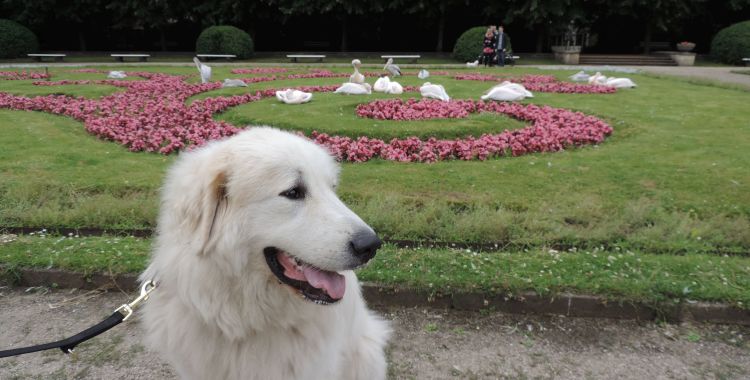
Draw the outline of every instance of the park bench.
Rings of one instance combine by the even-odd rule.
[[[63,58],[66,57],[66,54],[27,54],[27,56],[36,60],[37,61],[41,62],[43,58],[51,58],[57,61],[63,61]]]
[[[326,59],[326,55],[322,55],[302,54],[293,54],[289,55],[286,55],[286,57],[291,59],[292,62],[298,62],[298,59],[306,58],[315,59],[320,62],[322,62],[325,57]]]
[[[115,60],[120,62],[124,62],[125,58],[136,58],[140,61],[145,62],[151,56],[148,54],[111,54],[111,55]]]
[[[238,56],[231,54],[197,54],[196,56],[202,59],[208,60],[215,59],[225,59],[229,61],[236,58]]]
[[[750,58],[742,58],[742,60],[746,66],[750,66]]]
[[[505,63],[514,66],[516,61],[520,59],[520,56],[510,54],[506,54],[505,57]]]
[[[398,59],[410,59],[410,63],[417,63],[417,60],[421,58],[421,56],[419,55],[381,55],[381,59],[382,58],[387,61],[387,60],[391,58],[395,60]]]

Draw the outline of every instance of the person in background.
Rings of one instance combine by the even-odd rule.
[[[483,46],[483,62],[485,67],[492,66],[495,53],[495,49],[496,43],[494,26],[490,26],[487,30],[484,37]]]
[[[504,28],[502,25],[497,28],[495,35],[496,41],[496,47],[497,61],[499,66],[504,66],[505,60],[505,56],[506,50],[509,44],[509,40],[508,36],[504,32]]]

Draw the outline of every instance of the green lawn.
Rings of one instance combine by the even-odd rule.
[[[748,257],[720,258],[717,253],[750,253],[750,123],[750,92],[718,86],[644,75],[629,75],[639,87],[609,95],[537,94],[526,102],[573,109],[600,117],[612,125],[615,133],[601,145],[556,153],[468,162],[455,161],[430,164],[406,164],[375,160],[361,164],[344,163],[339,196],[379,232],[387,238],[477,243],[496,242],[511,253],[482,253],[494,265],[533,263],[533,256],[522,251],[545,252],[549,246],[565,246],[589,251],[602,245],[632,251],[662,268],[723,260],[735,271],[740,289],[748,290]],[[162,176],[174,157],[132,152],[87,134],[80,123],[68,118],[32,112],[0,110],[0,227],[64,227],[153,228]],[[316,94],[312,104],[287,108],[269,99],[236,107],[216,117],[238,125],[267,124],[287,129],[385,138],[410,135],[451,137],[480,134],[521,127],[522,123],[502,116],[476,115],[458,121],[388,122],[357,118],[352,111],[362,97]],[[407,275],[402,265],[423,256],[435,259],[421,264],[442,272],[455,251],[401,250],[390,247],[380,260],[394,268],[380,277],[378,259],[361,276],[374,280],[417,284],[424,279]],[[479,286],[486,288],[574,289],[597,293],[581,274],[564,278],[552,286],[533,278],[531,283],[484,280],[451,272],[439,286]],[[96,98],[119,89],[107,86],[33,86],[30,81],[0,81],[0,91],[31,95],[58,93]],[[453,80],[451,76],[428,79],[443,84],[453,98],[478,98],[492,83]],[[201,98],[286,86],[341,83],[342,78],[262,82],[245,89],[217,90],[194,97]],[[626,282],[616,290],[600,284],[600,292],[646,298],[674,291],[646,281],[647,297],[622,290],[636,285]],[[103,78],[100,74],[69,73],[69,69],[53,69],[54,80]],[[505,74],[552,73],[563,79],[573,71],[543,71],[516,67],[503,69]],[[194,74],[194,67],[145,67],[138,70]],[[214,79],[250,76],[229,74],[230,67],[214,67]],[[703,295],[701,299],[741,300],[728,289],[721,295]],[[586,264],[591,258],[579,252],[571,256],[572,268]],[[0,261],[27,263],[19,259],[2,259],[8,248],[0,246]],[[422,84],[415,76],[399,80],[404,85]],[[451,74],[486,70],[448,70]],[[685,272],[686,278],[702,272]]]
[[[411,248],[403,249],[386,244],[369,265],[357,272],[361,280],[385,284],[402,285],[443,294],[459,291],[514,294],[529,290],[548,296],[554,296],[562,292],[573,292],[603,296],[612,301],[633,301],[653,303],[677,302],[694,300],[727,302],[746,309],[750,303],[750,260],[738,257],[717,257],[710,255],[692,254],[681,256],[657,255],[621,250],[572,250],[565,252],[542,250],[499,252],[476,252],[468,250]],[[60,268],[82,273],[138,273],[146,267],[151,240],[117,236],[99,237],[52,236],[37,234],[20,237],[15,241],[0,246],[0,263],[5,264],[5,271],[0,274],[12,282],[18,267]]]

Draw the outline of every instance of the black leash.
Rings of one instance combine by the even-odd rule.
[[[107,318],[101,322],[75,335],[65,339],[49,343],[26,347],[0,351],[0,358],[15,356],[35,352],[57,348],[59,348],[66,354],[72,353],[76,346],[107,331],[128,319],[132,314],[135,307],[142,301],[148,299],[148,295],[157,287],[153,281],[148,281],[142,286],[140,296],[128,304],[124,304],[119,307]]]

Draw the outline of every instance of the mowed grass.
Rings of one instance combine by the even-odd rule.
[[[612,125],[615,133],[601,145],[555,153],[467,162],[454,161],[431,164],[406,164],[375,160],[361,164],[343,164],[340,196],[380,233],[389,238],[467,242],[496,242],[511,249],[564,245],[590,249],[602,245],[656,253],[747,253],[750,249],[750,130],[749,92],[642,75],[629,75],[640,87],[607,95],[539,94],[525,102],[568,108],[598,116]],[[0,226],[134,228],[152,228],[156,217],[158,191],[164,172],[173,157],[127,152],[124,148],[85,134],[81,124],[66,118],[44,114],[4,110],[0,112],[0,172]],[[243,105],[216,116],[237,125],[266,124],[288,129],[385,138],[410,135],[451,137],[497,132],[524,126],[521,122],[497,115],[474,115],[467,119],[412,122],[388,122],[357,118],[353,113],[357,103],[385,97],[378,95],[364,97],[315,94],[314,102],[299,107],[283,106],[270,99]],[[477,71],[510,75],[552,73],[561,78],[573,72],[511,68],[488,70],[449,70],[452,76],[427,79],[444,85],[452,97],[477,99],[492,83],[454,80],[452,74]],[[33,95],[59,92],[95,98],[103,95],[91,86],[34,87],[29,81],[0,81],[0,91]],[[217,90],[189,99],[236,94],[266,88],[341,83],[342,78],[265,81],[246,88]],[[194,75],[188,79],[196,82],[194,67],[162,68],[143,67],[138,70]],[[62,69],[54,72],[53,80],[103,78],[102,74],[74,74]],[[229,74],[230,67],[214,67],[214,79],[251,76]],[[422,84],[415,76],[399,80],[404,85]],[[403,98],[419,96],[406,93]]]
[[[544,296],[555,296],[563,291],[599,295],[613,301],[634,301],[658,304],[698,300],[727,302],[746,309],[750,303],[750,259],[739,257],[717,257],[712,255],[690,254],[682,256],[658,255],[622,250],[574,250],[563,252],[539,249],[521,252],[474,252],[469,250],[412,248],[406,249],[385,245],[369,265],[357,272],[361,280],[385,284],[402,285],[443,294],[466,292],[504,293],[512,297],[524,291],[533,290]],[[18,267],[57,268],[84,273],[139,273],[147,264],[151,240],[116,236],[94,237],[56,236],[38,234],[33,236],[22,236],[12,242],[0,245],[0,261],[4,266],[4,277],[12,283]]]

